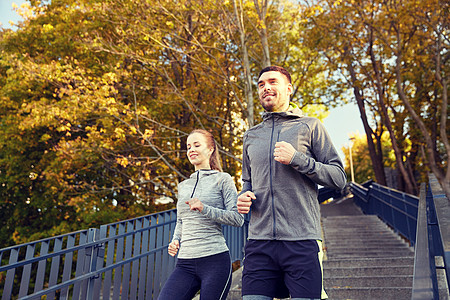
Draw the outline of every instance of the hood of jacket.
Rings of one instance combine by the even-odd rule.
[[[210,175],[215,174],[219,172],[218,170],[204,169],[200,169],[191,174],[189,178],[200,178],[205,177]]]
[[[272,116],[282,118],[299,118],[303,117],[303,114],[301,110],[296,104],[292,103],[290,103],[289,108],[287,111],[279,112],[264,112],[262,116],[264,121],[265,121],[272,118]]]

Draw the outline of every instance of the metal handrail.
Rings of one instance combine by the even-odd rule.
[[[354,201],[361,209],[366,214],[376,215],[409,241],[413,246],[415,242],[417,217],[417,211],[419,199],[418,197],[393,189],[383,186],[373,182],[369,182],[363,186],[353,182],[350,182],[350,189],[354,197]]]
[[[412,299],[436,299],[436,300],[448,297],[450,282],[450,204],[442,189],[433,174],[430,174],[429,186],[422,184],[421,189],[419,211],[418,210],[419,218],[417,225],[417,239],[415,250],[415,258],[413,284]],[[442,270],[446,279],[446,283],[438,279],[437,270]],[[441,298],[440,293],[446,294]]]
[[[3,300],[14,298],[23,299],[35,299],[45,296],[49,299],[117,299],[122,298],[133,299],[156,298],[162,286],[175,265],[175,259],[169,256],[166,249],[172,236],[176,220],[176,209],[101,226],[11,247],[0,249],[0,272],[6,272],[6,276],[0,276],[0,290]],[[432,270],[436,256],[443,256],[444,265],[436,267],[445,271],[449,283],[450,242],[449,229],[450,211],[447,199],[441,192],[437,192],[431,176],[426,198],[425,213],[434,211],[434,215],[424,218],[424,204],[419,198],[369,182],[362,185],[349,183],[355,201],[366,214],[376,214],[395,230],[409,240],[416,249],[414,288],[417,292],[423,285],[419,280],[421,276],[419,271],[426,262],[430,268],[431,285],[435,296],[440,290]],[[242,260],[244,244],[247,238],[248,216],[243,227],[222,226],[223,230],[233,261]],[[322,190],[320,196],[324,199],[340,191]],[[421,254],[420,249],[426,241],[427,256]],[[423,219],[426,223],[426,238],[421,237],[424,230]]]
[[[429,242],[428,238],[429,234],[428,235],[427,205],[426,200],[427,194],[425,182],[421,184],[420,192],[417,225],[417,231],[415,248],[414,267],[413,284],[412,299],[434,299],[433,294],[432,271],[430,267]]]
[[[444,292],[448,294],[450,283],[450,204],[433,174],[429,174],[429,185],[422,184],[420,198],[370,182],[363,186],[355,183],[350,183],[350,188],[355,202],[365,214],[373,214],[377,216],[408,240],[415,249],[414,269],[412,299],[439,299],[439,293]],[[440,283],[436,274],[439,269],[444,270],[447,285]],[[443,265],[435,265],[438,257]]]
[[[124,298],[131,299],[156,298],[162,286],[175,265],[175,258],[168,255],[167,248],[176,225],[176,209],[166,211],[137,218],[104,225],[99,228],[93,228],[28,243],[0,249],[0,272],[7,273],[0,282],[1,299],[40,299],[43,295],[49,299],[115,299]],[[226,225],[222,227],[233,261],[242,259],[247,221],[243,229]]]

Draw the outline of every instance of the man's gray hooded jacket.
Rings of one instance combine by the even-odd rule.
[[[242,193],[248,190],[254,192],[256,199],[252,201],[249,231],[249,239],[266,240],[279,240],[294,241],[310,239],[321,240],[320,211],[318,200],[318,185],[340,189],[344,189],[346,182],[346,177],[342,163],[335,149],[329,136],[321,122],[315,118],[302,116],[302,111],[296,107],[287,112],[264,113],[263,122],[251,128],[244,134],[243,149],[243,169],[242,176],[244,184]],[[275,145],[279,141],[284,141],[289,143],[297,150],[288,166],[274,160],[273,154]]]

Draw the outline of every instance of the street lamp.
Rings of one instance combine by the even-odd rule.
[[[352,152],[352,148],[353,140],[356,138],[352,137],[348,139],[350,140],[349,148],[349,152],[350,164],[351,177],[351,181],[354,182],[354,172],[353,167]]]

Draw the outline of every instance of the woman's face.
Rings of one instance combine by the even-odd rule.
[[[211,155],[213,151],[213,148],[208,147],[206,137],[200,133],[196,132],[188,136],[187,141],[187,155],[190,163],[194,165],[195,170],[204,169],[210,169],[210,165],[209,160]]]

